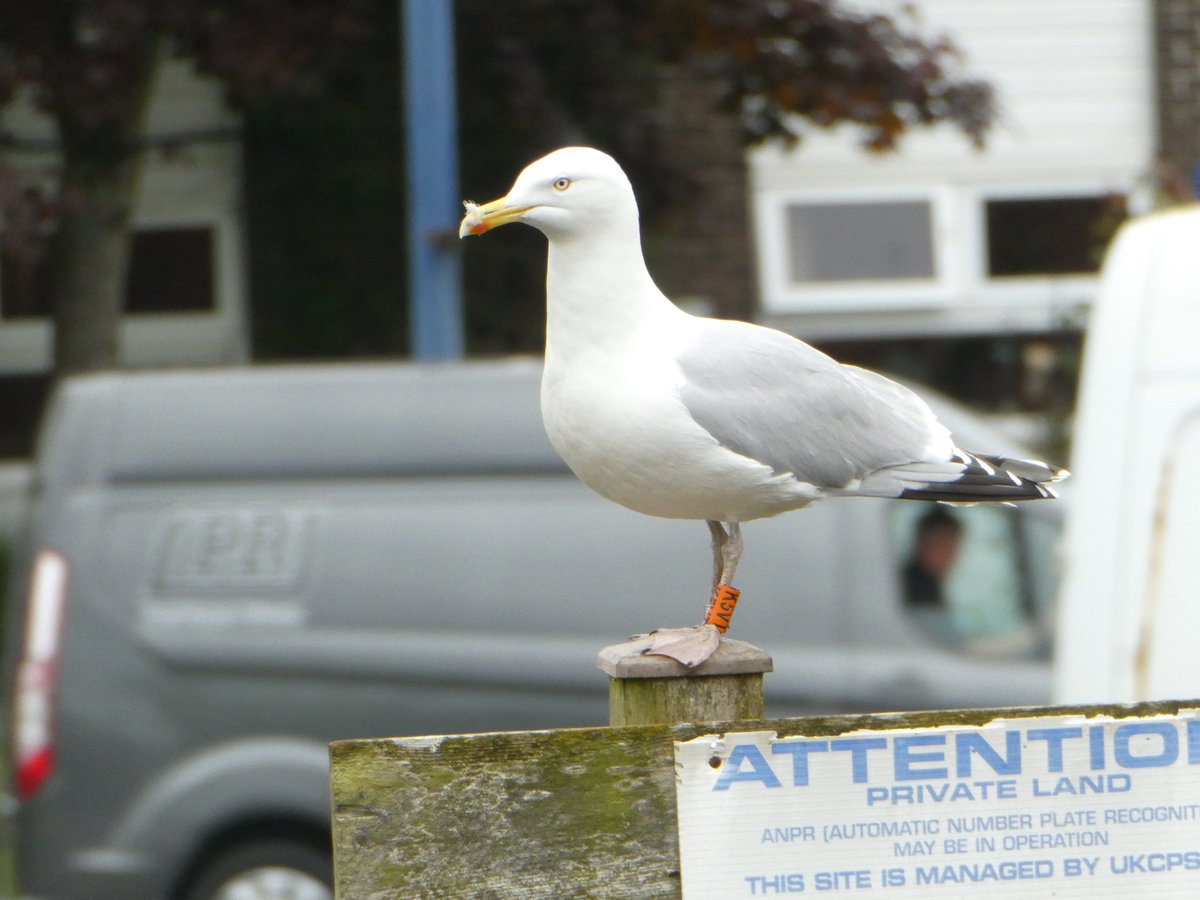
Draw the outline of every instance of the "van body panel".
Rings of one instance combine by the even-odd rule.
[[[1197,538],[1200,533],[1200,470],[1194,464],[1200,457],[1200,408],[1193,408],[1170,437],[1157,499],[1154,521],[1155,533],[1137,659],[1137,691],[1148,696],[1193,697],[1200,691],[1200,665],[1196,664],[1196,637],[1200,632],[1200,606],[1197,589]]]
[[[1200,481],[1193,475],[1200,401],[1200,205],[1142,217],[1123,226],[1105,260],[1087,341],[1075,430],[1071,504],[1065,535],[1066,561],[1061,595],[1054,698],[1061,703],[1116,702],[1197,696],[1200,692],[1200,658],[1195,653],[1196,595],[1195,547],[1200,536],[1195,510],[1200,509]]]

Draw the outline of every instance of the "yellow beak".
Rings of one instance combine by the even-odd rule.
[[[529,207],[507,205],[507,198],[501,198],[480,206],[470,201],[464,201],[466,213],[460,224],[459,234],[460,238],[470,235],[480,235],[495,227],[519,220]]]

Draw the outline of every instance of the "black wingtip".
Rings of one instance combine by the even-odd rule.
[[[1004,502],[1056,498],[1057,494],[1051,485],[1068,477],[1070,473],[1066,469],[1048,465],[1039,461],[958,452],[955,459],[963,464],[962,474],[953,480],[932,482],[906,487],[899,495],[900,499],[965,503],[978,502]]]

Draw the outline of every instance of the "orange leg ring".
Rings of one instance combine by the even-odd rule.
[[[710,602],[703,624],[713,626],[723,635],[727,630],[740,595],[738,590],[728,585],[719,585],[716,589]]]

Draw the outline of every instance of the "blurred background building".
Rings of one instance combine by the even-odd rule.
[[[240,362],[249,359],[247,317],[249,309],[243,172],[239,117],[230,109],[217,82],[197,76],[185,62],[169,61],[162,67],[149,112],[148,134],[171,136],[176,145],[149,155],[137,196],[135,234],[121,334],[121,363],[128,366],[192,365]],[[7,247],[0,270],[0,408],[4,409],[0,454],[10,455],[28,445],[28,436],[50,382],[53,336],[47,293],[48,261],[43,253],[30,258]],[[11,164],[37,172],[48,170],[56,163],[56,140],[51,121],[20,100],[4,109],[0,121],[11,142],[4,155]]]
[[[794,327],[819,340],[990,334],[1000,332],[1048,333],[1081,327],[1095,284],[1094,274],[1109,237],[1127,210],[1151,207],[1156,144],[1150,8],[1139,2],[961,4],[948,0],[924,0],[920,13],[935,29],[954,36],[976,74],[992,83],[999,99],[999,122],[980,152],[943,127],[911,134],[892,155],[860,154],[840,134],[814,133],[792,154],[768,146],[751,154],[761,312],[776,324]]]
[[[894,154],[855,154],[846,134],[815,132],[792,154],[769,145],[750,154],[760,317],[769,323],[804,335],[841,359],[904,374],[996,412],[1041,412],[1040,427],[1025,437],[1064,455],[1080,346],[1103,252],[1123,217],[1153,208],[1164,172],[1158,162],[1164,106],[1155,111],[1155,77],[1167,64],[1155,25],[1191,16],[1191,65],[1194,74],[1197,5],[1121,1],[963,4],[947,0],[926,0],[918,9],[932,30],[952,35],[976,75],[990,81],[997,93],[1000,117],[983,150],[976,150],[944,126],[910,134]],[[1197,157],[1195,96],[1191,97],[1192,155],[1180,154],[1177,164],[1189,179]]]
[[[486,3],[457,2],[463,194],[482,200],[503,193],[520,165],[557,142],[584,141],[613,149],[640,148],[629,167],[643,203],[647,260],[667,293],[695,311],[757,319],[794,332],[847,360],[890,370],[998,410],[1041,410],[1060,420],[1072,402],[1074,369],[1103,248],[1124,215],[1195,195],[1200,144],[1200,0],[1013,0],[983,5],[931,0],[918,3],[915,20],[923,33],[949,36],[964,55],[964,67],[996,88],[999,116],[981,150],[947,124],[907,133],[892,154],[865,152],[859,131],[804,124],[794,149],[771,142],[743,151],[722,101],[720,81],[702,67],[662,61],[611,84],[547,85],[529,61],[554,51],[533,37],[523,44],[496,34]],[[401,356],[408,353],[399,22],[396,3],[378,2],[376,27],[355,68],[321,96],[231,108],[224,85],[174,58],[160,68],[145,132],[157,140],[138,187],[135,236],[121,330],[122,366],[206,365],[277,359]],[[23,455],[50,379],[53,341],[46,308],[45,263],[5,251],[0,279],[0,455]],[[466,251],[466,347],[475,356],[540,350],[542,242],[532,232]],[[30,171],[55,165],[55,140],[50,121],[18,98],[0,111],[4,160]],[[529,99],[528,122],[494,102],[494,58],[506,64],[511,93]],[[625,118],[585,98],[642,91],[640,117]],[[866,4],[903,17],[900,3]],[[616,38],[605,53],[625,53]]]
[[[228,105],[218,82],[197,76],[187,63],[170,59],[161,66],[148,116],[146,134],[163,139],[161,151],[149,153],[137,197],[136,231],[121,339],[122,364],[133,367],[243,362],[249,358],[244,186],[240,118]],[[48,372],[52,363],[52,326],[48,318],[45,259],[29,264],[12,252],[5,254],[0,280],[0,369],[6,376]],[[56,140],[52,122],[26,102],[18,102],[3,110],[3,129],[17,140],[7,156],[24,167],[48,169],[55,164]]]

